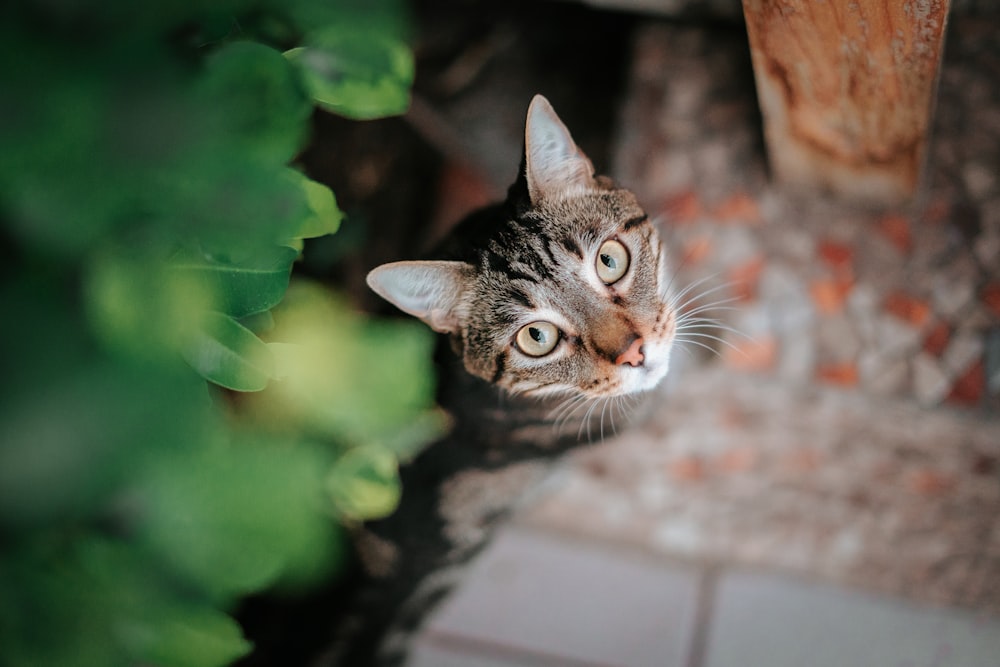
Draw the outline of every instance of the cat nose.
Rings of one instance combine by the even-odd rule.
[[[621,365],[628,364],[634,367],[642,366],[644,359],[643,346],[644,340],[642,337],[635,337],[624,352],[617,357],[615,361],[616,365]]]

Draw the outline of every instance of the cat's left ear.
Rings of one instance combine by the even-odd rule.
[[[367,275],[367,283],[372,290],[402,310],[420,319],[440,333],[458,333],[465,318],[465,308],[463,304],[463,296],[472,280],[474,269],[469,263],[455,261],[401,261],[378,266]]]
[[[574,142],[569,132],[545,97],[536,94],[528,109],[525,132],[525,173],[531,202],[536,205],[544,199],[557,199],[584,192],[594,185],[594,169],[592,163]]]

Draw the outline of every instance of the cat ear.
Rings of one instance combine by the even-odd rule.
[[[534,205],[544,199],[555,199],[587,190],[593,183],[594,168],[591,162],[575,143],[569,132],[545,97],[536,94],[528,109],[525,132],[525,167],[529,196]]]
[[[367,283],[372,290],[402,310],[422,320],[436,331],[443,333],[457,333],[464,318],[463,308],[461,302],[462,296],[471,280],[474,269],[467,263],[455,261],[402,261],[382,265],[372,270],[367,277]]]

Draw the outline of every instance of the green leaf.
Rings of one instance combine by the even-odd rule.
[[[290,170],[294,177],[298,179],[307,199],[310,213],[294,236],[295,239],[313,238],[335,233],[338,229],[343,218],[343,214],[338,207],[333,192],[326,186],[308,178],[296,171]]]
[[[382,436],[379,441],[381,445],[401,461],[410,461],[429,444],[448,430],[450,423],[447,413],[439,410],[425,412],[414,416],[410,422],[401,426],[395,431]]]
[[[294,70],[278,51],[264,45],[247,41],[239,41],[226,44],[212,53],[207,60],[205,73],[199,84],[206,104],[218,105],[213,114],[220,124],[217,131],[241,140],[246,149],[256,158],[276,164],[288,162],[302,146],[311,108],[308,96]]]
[[[219,313],[211,313],[206,316],[204,326],[185,351],[185,359],[202,377],[223,387],[239,391],[259,391],[265,387],[274,374],[274,361],[272,352],[257,336],[229,316]]]
[[[274,321],[272,313],[270,310],[252,314],[239,319],[239,323],[257,335],[270,331],[274,328]]]
[[[404,430],[433,405],[432,333],[417,322],[372,321],[360,316],[318,285],[297,281],[291,285],[285,300],[275,311],[276,326],[268,340],[289,344],[280,346],[271,345],[277,356],[278,374],[285,379],[271,384],[266,393],[252,399],[255,414],[271,422],[314,433],[321,433],[335,441],[354,444],[391,442],[403,449],[407,448],[397,440]],[[415,428],[413,435],[422,438],[425,432]]]
[[[155,366],[128,366],[103,360],[64,369],[64,375],[43,385],[23,384],[19,395],[0,408],[0,525],[29,525],[83,517],[98,510],[128,478],[138,459],[160,449],[173,449],[204,437],[213,426],[203,401],[196,392],[202,384],[189,371],[175,376]],[[31,365],[35,358],[44,356],[48,351],[24,349],[18,363]]]
[[[142,633],[142,641],[136,652],[142,656],[142,662],[160,667],[222,667],[251,651],[253,645],[242,636],[242,630],[236,621],[222,612],[205,605],[197,606],[188,604],[170,606],[149,610],[145,614],[151,617]],[[134,620],[130,625],[138,625]],[[133,630],[134,635],[141,634]]]
[[[244,435],[233,442],[203,446],[200,451],[165,456],[136,477],[136,493],[141,496],[145,514],[138,536],[178,575],[219,601],[261,590],[281,580],[317,576],[336,563],[337,527],[323,510],[323,472],[329,465],[324,453],[303,443],[275,442]]]
[[[172,272],[167,264],[134,252],[130,255],[120,248],[113,251],[96,253],[89,259],[84,285],[86,311],[94,332],[110,350],[139,359],[173,358],[200,327],[204,316],[213,305],[214,291],[219,287],[190,273]]]
[[[376,446],[364,446],[350,449],[337,461],[327,477],[326,487],[335,507],[340,515],[353,520],[365,520],[381,518],[393,512],[398,505],[401,489],[396,458],[391,452]]]
[[[307,46],[291,49],[285,53],[286,58],[300,68],[307,86],[313,98],[321,107],[353,119],[372,119],[404,113],[409,106],[410,90],[414,76],[414,63],[412,52],[403,42],[381,33],[362,30],[350,25],[337,24],[313,34]]]
[[[188,254],[180,256],[172,262],[173,269],[180,274],[196,281],[218,297],[217,308],[233,317],[240,318],[268,310],[281,301],[288,286],[292,265],[297,256],[296,250],[283,246],[272,246],[232,261],[205,255],[199,256]]]

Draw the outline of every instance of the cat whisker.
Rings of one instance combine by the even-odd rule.
[[[593,418],[593,414],[598,404],[601,403],[601,398],[600,397],[592,399],[590,406],[585,414],[578,433],[578,439],[582,437],[583,428],[586,427],[588,440],[591,440],[591,419]]]
[[[613,408],[616,408],[620,416],[626,423],[629,421],[630,413],[634,411],[636,402],[633,397],[629,395],[619,395],[614,397]],[[611,425],[615,436],[618,435],[614,420],[614,412],[612,409],[611,416]]]
[[[671,299],[669,303],[675,310],[682,311],[711,295],[739,284],[734,281],[728,281],[696,293],[692,294],[690,288],[699,286],[704,283],[705,278],[695,282],[682,292]],[[729,296],[711,303],[726,303],[738,300],[738,296]],[[702,304],[697,307],[703,307],[709,304]]]
[[[698,301],[719,290],[731,286],[728,284],[724,284],[691,297],[678,305],[673,305],[672,308],[676,311],[684,313],[688,313],[694,310],[711,308],[717,306],[729,304],[738,301],[740,297],[732,296],[705,303],[698,304]]]
[[[690,333],[683,334],[684,340],[691,342],[693,337],[696,337],[708,339],[716,341],[736,351],[740,351],[739,348],[729,341],[721,337],[702,332],[688,332]]]
[[[720,300],[702,305],[687,311],[681,311],[681,318],[686,317],[696,316],[704,312],[715,311],[740,311],[738,307],[729,305],[737,299],[730,299]]]
[[[757,342],[755,338],[747,333],[713,318],[691,318],[682,320],[677,326],[676,331],[681,332],[696,330],[707,328],[728,332],[746,339],[752,342]]]
[[[564,402],[555,421],[563,425],[572,418],[580,409],[585,407],[591,399],[586,396],[579,396],[575,398]]]
[[[684,253],[680,262],[673,271],[663,291],[664,294],[669,294],[670,290],[673,286],[677,278],[691,257],[690,253]],[[695,286],[707,280],[715,277],[720,274],[716,273],[703,279],[695,284]],[[691,284],[680,293],[683,294],[687,292],[692,288]]]
[[[614,418],[613,411],[615,399],[619,397],[618,395],[612,395],[610,396],[604,397],[601,410],[600,425],[600,432],[601,440],[603,441],[605,437],[605,430],[604,426],[605,422],[605,411],[608,415],[608,420],[613,434],[617,436],[617,431],[614,424]]]
[[[604,441],[604,429],[605,415],[609,400],[606,396],[601,401],[601,408],[599,424],[599,428],[600,440]]]
[[[679,345],[675,348],[683,352],[687,355],[689,360],[694,361],[694,357],[690,350],[688,350],[684,345]],[[687,342],[685,341],[679,341],[682,342]]]
[[[562,401],[548,413],[546,419],[557,423],[562,421],[569,417],[580,405],[589,398],[582,394],[572,394]]]
[[[696,345],[705,349],[717,356],[720,357],[722,356],[720,352],[714,348],[706,344],[699,341],[684,337],[680,336],[675,339],[679,342],[687,344]]]
[[[697,288],[707,282],[719,276],[721,274],[716,273],[704,277],[690,284],[669,299],[667,304],[674,308],[680,300]],[[701,297],[704,294],[699,294],[699,296],[689,300],[690,301],[684,303],[684,305],[691,301]],[[717,289],[722,286],[718,286],[712,290]],[[704,293],[706,294],[711,292],[711,291]]]
[[[563,401],[551,411],[548,419],[553,422],[553,427],[557,433],[561,433],[563,429],[567,424],[581,409],[587,407],[590,403],[592,408],[594,402],[598,399],[582,394],[576,394],[569,397]],[[584,420],[581,424],[577,436],[578,440],[581,437],[583,425],[587,422]]]
[[[524,397],[553,397],[561,395],[572,396],[576,396],[577,394],[574,388],[563,383],[554,382],[552,383],[538,385],[524,389],[518,388],[516,385],[508,391],[513,395]]]

